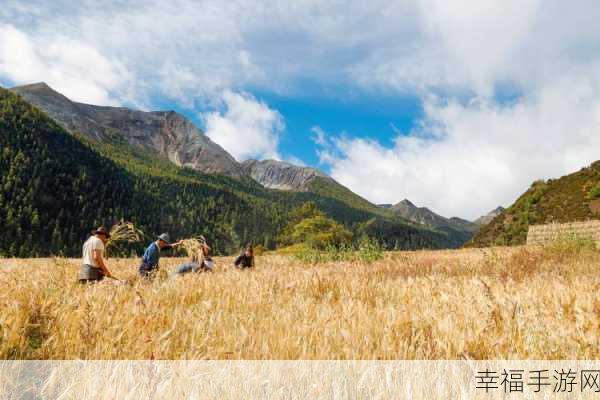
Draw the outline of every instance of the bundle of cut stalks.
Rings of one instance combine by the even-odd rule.
[[[181,248],[184,250],[188,257],[191,257],[197,253],[203,246],[207,245],[205,239],[202,235],[196,238],[190,238],[182,240]]]
[[[144,235],[144,233],[139,229],[135,227],[133,223],[129,222],[121,221],[113,226],[110,231],[110,237],[107,241],[106,246],[107,253],[109,249],[116,248],[120,244],[126,243],[130,244],[139,242]]]

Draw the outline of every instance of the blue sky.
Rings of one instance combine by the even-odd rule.
[[[349,99],[326,98],[317,96],[309,96],[297,98],[283,97],[265,93],[257,93],[256,96],[271,105],[284,116],[286,123],[286,130],[280,143],[280,147],[283,154],[287,154],[300,159],[308,165],[318,167],[328,172],[330,166],[320,163],[315,148],[313,127],[318,126],[326,132],[343,133],[349,138],[360,137],[375,140],[386,146],[391,146],[398,130],[408,133],[415,122],[422,114],[419,98],[374,96],[366,93],[357,95]]]
[[[345,186],[375,203],[394,203],[405,198],[447,216],[475,218],[499,205],[509,206],[534,180],[555,177],[572,172],[600,158],[600,8],[591,0],[569,2],[532,0],[462,0],[374,1],[304,0],[285,2],[273,0],[175,0],[167,3],[159,0],[79,1],[4,0],[0,13],[0,83],[7,86],[43,81],[73,100],[105,105],[122,105],[143,109],[176,109],[203,126],[208,136],[240,160],[274,158],[320,167]]]
[[[422,118],[422,106],[419,98],[406,96],[379,96],[367,92],[355,93],[343,99],[329,97],[317,90],[314,94],[308,91],[298,95],[281,95],[258,90],[243,89],[253,95],[257,100],[262,101],[280,113],[284,120],[285,128],[280,137],[279,147],[283,160],[289,160],[329,172],[329,165],[320,162],[314,140],[313,128],[318,126],[325,131],[338,133],[350,138],[358,137],[372,139],[386,146],[391,146],[396,135],[400,132],[407,134],[417,119]],[[200,127],[206,130],[206,124],[196,108],[189,109],[172,102],[167,102],[158,97],[152,104],[158,109],[173,109],[193,120]],[[244,146],[242,141],[239,146]]]

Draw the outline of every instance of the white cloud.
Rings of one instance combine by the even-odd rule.
[[[10,25],[0,24],[0,77],[4,77],[17,84],[24,84],[40,81],[44,81],[73,100],[98,104],[114,104],[118,102],[112,95],[126,87],[129,73],[120,63],[106,58],[93,47],[84,43],[64,37],[57,36],[52,38],[34,38]]]
[[[290,163],[297,166],[303,167],[307,167],[306,163],[302,160],[296,157],[292,156],[287,156],[289,157],[285,157],[283,161]]]
[[[198,101],[203,105],[224,90],[250,86],[277,92],[302,92],[306,80],[328,86],[426,93],[433,90],[445,93],[455,91],[491,95],[499,84],[513,85],[527,89],[554,78],[572,66],[587,62],[590,55],[599,52],[600,10],[593,0],[575,0],[566,5],[559,0],[451,1],[440,0],[398,1],[374,0],[369,2],[328,0],[300,0],[286,4],[276,0],[238,0],[232,1],[208,0],[81,2],[31,0],[26,7],[20,1],[6,0],[0,12],[0,22],[12,24],[31,38],[67,38],[90,46],[112,62],[116,60],[135,76],[136,80],[126,93],[135,92],[137,96],[166,95],[188,106]]]
[[[327,142],[326,132],[320,127],[319,126],[315,126],[311,128],[311,132],[313,133],[312,139],[314,143],[320,146],[326,146]]]
[[[362,60],[384,38],[406,33],[414,37],[416,9],[411,2],[391,4],[386,1],[378,0],[374,3],[304,0],[286,4],[275,0],[238,0],[226,2],[219,0],[134,1],[92,2],[53,1],[31,0],[27,8],[19,1],[7,0],[0,11],[0,22],[10,23],[33,38],[52,37],[59,33],[64,37],[90,44],[101,54],[117,60],[136,76],[133,89],[138,98],[166,95],[187,106],[199,101],[203,106],[223,90],[241,88],[247,85],[272,91],[289,93],[302,91],[305,80],[329,84],[344,84],[349,78],[349,68]],[[381,23],[366,29],[375,19]]]
[[[371,52],[366,60],[355,65],[353,72],[357,80],[366,86],[375,85],[409,91],[415,90],[474,91],[480,94],[493,94],[494,86],[500,81],[510,78],[513,71],[522,66],[520,59],[522,49],[531,50],[529,40],[541,7],[540,0],[507,0],[499,2],[494,0],[467,1],[423,0],[415,3],[417,10],[416,27],[404,40],[388,41]]]
[[[387,148],[376,142],[362,139],[331,138],[323,148],[323,161],[331,166],[332,176],[358,193],[378,203],[394,203],[406,197],[418,204],[426,206],[445,215],[475,218],[500,205],[507,206],[536,179],[556,177],[574,171],[600,158],[600,76],[576,75],[566,76],[536,93],[509,104],[499,105],[488,99],[482,98],[463,104],[455,101],[445,102],[430,99],[425,102],[425,115],[419,128],[408,135],[397,135],[393,148]]]
[[[284,128],[284,119],[277,111],[271,109],[265,104],[255,99],[250,93],[237,93],[230,91],[225,91],[221,96],[224,110],[220,112],[211,112],[204,115],[207,136],[230,153],[239,161],[254,158],[264,158],[281,159],[278,150],[279,138]]]

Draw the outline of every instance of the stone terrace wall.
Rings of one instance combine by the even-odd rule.
[[[589,221],[567,223],[554,223],[543,225],[533,225],[529,226],[527,238],[527,245],[543,245],[562,237],[567,237],[572,236],[586,238],[590,238],[600,243],[600,220],[591,220]]]

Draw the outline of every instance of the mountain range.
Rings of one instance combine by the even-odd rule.
[[[435,248],[521,244],[525,242],[528,225],[536,223],[563,222],[600,217],[600,162],[558,179],[536,182],[507,209],[500,207],[472,222],[456,217],[447,218],[405,199],[396,204],[375,205],[354,193],[318,169],[300,166],[277,160],[248,160],[240,163],[184,116],[174,111],[142,111],[119,107],[96,106],[72,101],[42,82],[6,90],[0,87],[1,175],[0,218],[7,227],[0,235],[0,256],[19,256],[58,254],[73,255],[78,252],[79,241],[92,225],[123,219],[132,219],[147,232],[168,230],[180,237],[203,233],[214,243],[214,248],[221,253],[231,252],[246,242],[260,243],[269,248],[277,247],[277,235],[285,225],[288,214],[308,201],[315,203],[319,209],[357,234],[373,236],[389,249]]]
[[[462,219],[456,217],[448,218],[443,217],[437,214],[425,207],[417,207],[412,202],[407,199],[405,199],[389,208],[394,212],[402,216],[407,219],[420,224],[438,227],[443,227],[474,232],[478,230],[478,225],[472,222]]]
[[[146,112],[120,107],[108,107],[85,104],[72,101],[49,87],[46,83],[42,82],[10,89],[21,96],[27,101],[40,109],[70,132],[79,133],[94,141],[109,142],[117,138],[122,138],[133,147],[150,151],[178,166],[187,167],[206,174],[219,174],[235,178],[251,177],[266,188],[295,191],[311,191],[311,183],[320,179],[324,185],[342,186],[321,171],[313,168],[302,167],[275,160],[249,160],[239,163],[224,149],[209,138],[187,118],[175,111],[158,111]]]
[[[459,237],[467,241],[484,225],[485,225],[504,208],[500,207],[472,222],[456,217],[446,218],[436,213],[425,207],[419,207],[414,204],[407,198],[394,205],[390,204],[382,204],[380,207],[387,209],[408,220],[419,225],[428,226],[445,232],[452,236]]]
[[[276,247],[278,234],[287,222],[289,213],[306,202],[313,202],[322,211],[354,232],[357,238],[363,235],[374,237],[386,247],[399,249],[456,247],[462,245],[466,238],[451,232],[413,222],[393,212],[374,205],[318,170],[273,160],[238,162],[185,117],[173,111],[144,112],[120,107],[103,107],[74,102],[42,83],[0,90],[1,171],[0,182],[4,189],[0,201],[0,217],[9,227],[0,233],[0,254],[6,256],[77,255],[81,241],[93,226],[123,219],[132,220],[149,235],[168,230],[174,237],[187,237],[202,233],[209,239],[218,253],[229,253],[250,242],[272,248]]]

